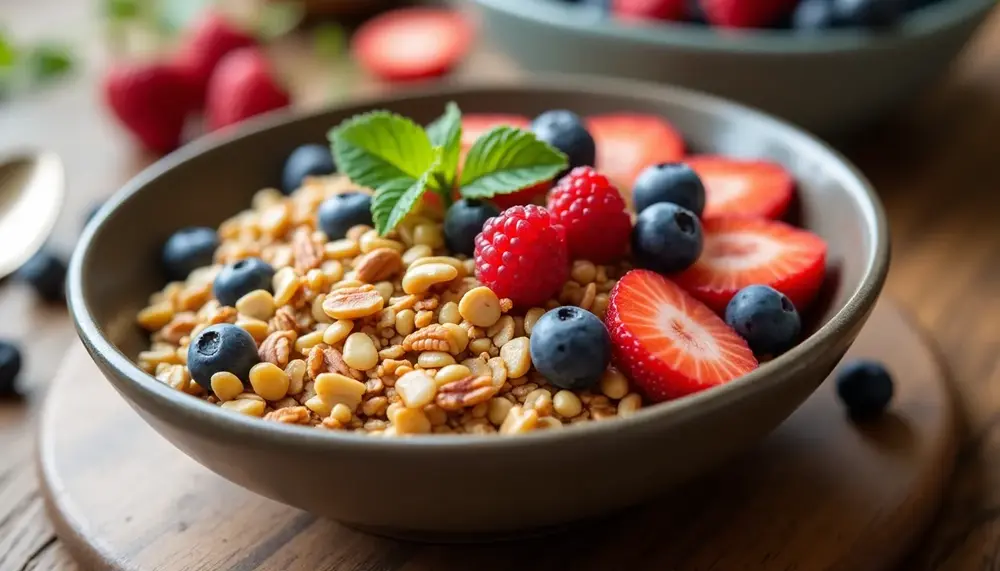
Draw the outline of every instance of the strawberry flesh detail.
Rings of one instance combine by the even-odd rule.
[[[729,28],[763,28],[775,24],[795,8],[799,0],[698,0],[707,21],[714,26]]]
[[[676,284],[659,274],[646,270],[632,270],[620,279],[611,292],[605,322],[612,340],[613,363],[652,401],[659,402],[678,398],[729,382],[755,369],[757,362],[745,341],[708,307],[692,297]]]
[[[703,155],[689,157],[683,160],[698,174],[706,190],[706,206],[702,217],[708,218],[730,216],[760,217],[778,219],[785,215],[793,198],[795,185],[793,177],[780,165],[766,161],[736,159],[718,156]]]
[[[631,189],[640,172],[649,165],[679,161],[685,156],[685,146],[682,136],[666,120],[654,115],[632,114],[608,114],[592,116],[586,119],[586,127],[596,142],[596,169],[606,176],[622,190]]]
[[[357,30],[352,43],[352,51],[362,66],[377,77],[389,81],[410,81],[441,76],[451,71],[463,58],[469,50],[473,37],[472,27],[463,16],[454,11],[439,8],[415,7],[397,9],[382,13],[368,21]]]

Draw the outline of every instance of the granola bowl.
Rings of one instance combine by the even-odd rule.
[[[260,118],[231,133],[196,141],[155,164],[126,185],[86,228],[69,267],[68,295],[72,316],[85,346],[111,384],[156,431],[205,467],[254,492],[345,524],[376,533],[427,540],[465,540],[537,532],[638,504],[702,473],[752,445],[787,418],[829,374],[857,336],[880,293],[888,267],[888,236],[882,209],[864,177],[833,150],[806,133],[766,115],[714,97],[675,88],[580,78],[558,78],[527,83],[448,86],[371,100],[304,115],[281,114]],[[169,371],[157,378],[136,364],[141,352],[150,350],[150,335],[136,326],[136,316],[164,286],[158,253],[165,239],[181,226],[216,227],[265,197],[258,190],[276,185],[285,155],[302,143],[322,143],[331,127],[354,115],[376,108],[389,109],[426,125],[452,100],[466,112],[536,115],[549,108],[570,108],[582,114],[620,112],[649,113],[668,118],[697,152],[766,158],[784,166],[798,181],[797,222],[827,242],[827,276],[798,346],[731,382],[689,396],[636,409],[621,398],[618,417],[514,435],[483,434],[494,427],[466,434],[419,434],[401,438],[378,437],[351,430],[323,430],[325,425],[361,428],[356,418],[317,426],[298,426],[237,414],[209,398],[197,398],[173,387]],[[452,418],[441,432],[461,431],[463,419],[485,425],[485,409]],[[509,491],[539,488],[554,492],[535,494],[530,501],[511,501]],[[261,416],[266,406],[262,404],[222,403]],[[586,403],[607,409],[607,397],[586,398]],[[366,391],[385,391],[370,374]],[[520,328],[527,330],[526,318],[516,317]]]

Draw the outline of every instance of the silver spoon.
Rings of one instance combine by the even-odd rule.
[[[31,154],[27,153],[0,158],[0,277],[6,276],[18,269],[21,265],[40,249],[47,239],[55,223],[63,201],[64,191],[64,168],[58,156],[50,151]]]

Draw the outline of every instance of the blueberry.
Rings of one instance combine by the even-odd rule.
[[[499,215],[499,210],[489,203],[471,199],[462,199],[454,203],[448,210],[445,217],[444,226],[445,239],[448,249],[454,253],[460,253],[470,256],[474,254],[476,236],[481,232],[486,221],[490,218]]]
[[[184,280],[194,269],[212,264],[214,252],[219,244],[218,237],[214,229],[206,227],[186,227],[177,231],[168,238],[162,249],[161,260],[164,271],[168,279],[172,281]]]
[[[594,166],[596,158],[596,148],[594,140],[583,124],[583,120],[576,114],[567,110],[553,110],[540,114],[532,123],[531,128],[537,138],[553,146],[567,155],[569,166],[566,172],[580,166]]]
[[[645,168],[636,179],[633,188],[633,200],[636,211],[640,212],[654,203],[664,202],[676,204],[692,212],[700,218],[705,207],[706,191],[700,178],[692,168],[683,163],[662,163]]]
[[[10,342],[6,341],[0,341],[0,397],[17,395],[16,380],[22,365],[22,360],[20,351],[17,346]]]
[[[832,0],[836,25],[844,27],[883,28],[892,26],[900,20],[905,11],[905,0]]]
[[[285,194],[290,194],[299,188],[307,176],[315,176],[328,175],[337,171],[330,149],[324,145],[314,144],[307,144],[296,148],[287,158],[284,165],[282,175],[282,189]]]
[[[58,302],[64,299],[67,268],[66,262],[54,253],[44,248],[36,253],[18,268],[14,276],[16,280],[29,284],[42,299],[49,302]]]
[[[730,301],[725,310],[725,321],[746,340],[752,351],[759,356],[778,356],[794,346],[798,339],[801,328],[800,317],[793,303],[782,293],[768,286],[762,285],[752,285],[741,289]]]
[[[214,295],[221,304],[227,306],[234,306],[241,297],[255,290],[262,290],[271,291],[274,268],[259,258],[247,258],[225,266],[217,275],[214,281],[213,288]]]
[[[592,313],[574,306],[562,306],[546,312],[534,325],[530,339],[530,356],[535,367],[551,384],[564,389],[581,389],[593,386],[602,376],[610,360],[611,344],[610,338],[603,322]]]
[[[206,390],[211,391],[211,377],[216,373],[225,371],[234,374],[244,382],[248,382],[250,369],[260,361],[254,339],[247,331],[233,324],[223,323],[210,326],[199,333],[191,342],[188,350],[187,365],[192,378]]]
[[[701,224],[696,215],[691,211],[672,203],[657,203],[648,207],[639,214],[632,232],[632,251],[636,262],[641,267],[665,274],[682,271],[694,263],[701,254],[703,243]]]
[[[371,210],[371,197],[367,194],[359,192],[336,194],[323,202],[320,206],[318,212],[318,226],[326,235],[329,240],[344,239],[348,230],[355,225],[373,225]]]
[[[852,417],[860,420],[869,419],[877,416],[885,410],[893,396],[893,379],[882,363],[866,360],[858,360],[844,364],[837,374],[836,381],[837,394],[847,408],[849,413]]]

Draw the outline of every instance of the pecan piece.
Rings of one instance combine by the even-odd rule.
[[[261,360],[272,363],[283,368],[287,365],[290,359],[292,345],[297,336],[295,332],[291,331],[276,331],[267,336],[258,348],[258,354]]]
[[[294,311],[287,306],[283,306],[278,308],[274,316],[269,323],[271,331],[297,331],[298,326]]]
[[[413,307],[414,310],[419,311],[425,310],[428,311],[432,311],[437,308],[439,304],[439,300],[435,297],[430,297],[432,298],[423,299],[416,302]]]
[[[361,373],[347,365],[340,351],[326,344],[321,343],[315,346],[311,349],[307,358],[307,368],[308,374],[311,379],[316,379],[320,374],[329,372],[336,373],[359,380],[364,377]]]
[[[297,230],[293,237],[293,253],[295,261],[294,267],[299,274],[303,275],[310,270],[319,267],[324,257],[323,249],[313,241],[308,230],[304,228]]]
[[[354,267],[357,279],[367,283],[373,283],[385,280],[399,273],[403,268],[401,254],[392,248],[377,248],[355,260]]]
[[[499,388],[494,385],[490,376],[481,376],[471,375],[463,379],[442,385],[438,390],[435,401],[438,406],[445,410],[453,411],[474,406],[487,401],[497,393]]]
[[[235,323],[238,313],[235,308],[228,306],[221,306],[214,311],[210,316],[208,320],[209,324],[230,323]]]
[[[162,340],[174,344],[179,344],[181,339],[186,336],[190,335],[195,326],[199,323],[194,313],[188,312],[183,312],[175,315],[167,325],[163,327],[159,333]]]
[[[335,319],[356,319],[376,314],[383,309],[384,301],[381,294],[371,285],[366,284],[358,287],[345,288],[336,290],[327,295],[322,304],[323,311],[329,316]]]
[[[402,343],[404,350],[408,352],[439,351],[448,352],[450,348],[449,339],[449,331],[443,326],[439,324],[433,324],[420,329],[406,336]]]
[[[274,421],[289,424],[309,424],[310,418],[309,410],[303,406],[292,406],[273,411],[264,416],[264,420]]]

